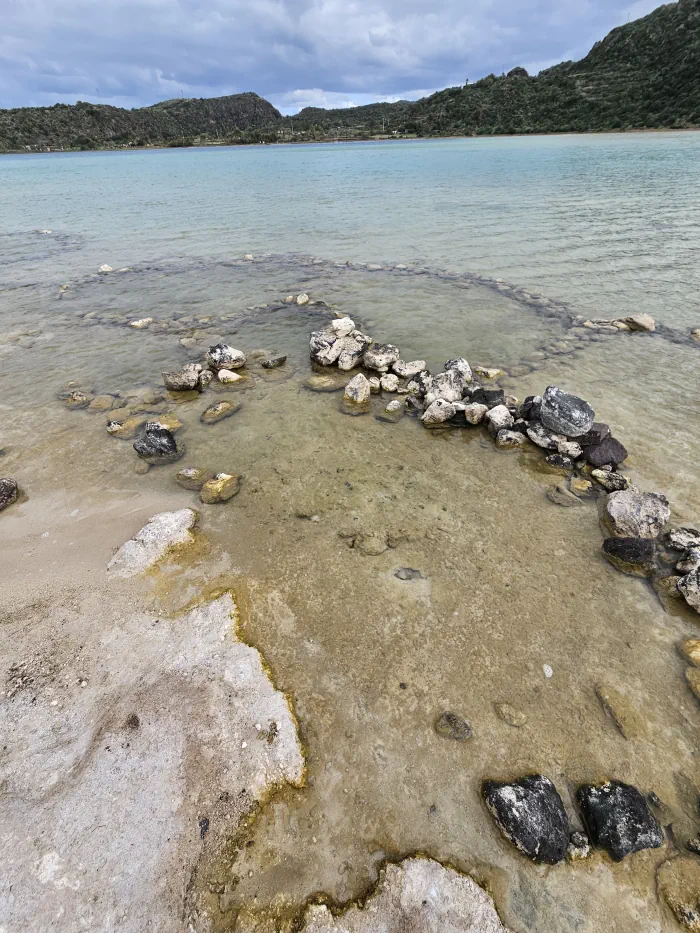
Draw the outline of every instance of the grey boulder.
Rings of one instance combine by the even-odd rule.
[[[590,405],[582,399],[570,394],[555,386],[548,386],[544,393],[540,409],[540,419],[543,425],[551,431],[569,437],[578,437],[590,431],[594,422],[595,414]]]
[[[662,533],[670,517],[670,509],[667,498],[657,493],[644,493],[634,487],[612,493],[608,496],[604,506],[603,519],[605,525],[610,529],[612,536],[619,537],[654,539]]]

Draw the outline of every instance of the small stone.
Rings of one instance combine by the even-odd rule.
[[[404,405],[402,401],[397,399],[390,401],[385,410],[388,413],[400,411],[404,411]]]
[[[400,356],[399,348],[390,344],[372,344],[364,351],[364,364],[366,368],[377,371],[381,373],[386,373],[393,364],[399,360]]]
[[[657,493],[643,493],[634,487],[613,493],[608,496],[604,506],[603,517],[604,522],[610,529],[613,535],[617,537],[657,538],[662,532],[670,517],[669,501],[662,495]]]
[[[205,483],[214,478],[214,474],[210,471],[196,468],[186,468],[181,470],[177,473],[175,478],[177,483],[183,488],[190,490],[199,491]]]
[[[519,419],[538,421],[540,408],[542,400],[542,396],[527,396],[519,407],[517,412]]]
[[[691,638],[683,641],[679,647],[679,650],[682,656],[693,666],[700,668],[700,640]]]
[[[202,485],[200,492],[200,498],[203,503],[210,504],[219,503],[227,501],[240,492],[240,476],[233,474],[219,473],[214,478],[207,481]]]
[[[626,490],[630,487],[630,482],[628,478],[622,474],[617,472],[595,469],[591,471],[591,476],[595,479],[597,483],[610,492]]]
[[[488,427],[489,433],[495,437],[500,431],[512,429],[514,422],[513,416],[505,405],[498,405],[488,411],[485,417]]]
[[[214,424],[234,414],[241,409],[241,402],[230,402],[224,400],[211,405],[200,415],[200,421],[205,424]]]
[[[104,274],[110,273],[114,271],[112,267],[107,264],[103,264],[99,267],[98,271],[99,273]]]
[[[313,374],[305,379],[303,384],[305,388],[315,392],[335,392],[343,390],[345,386],[343,382],[337,377],[331,375],[321,374]]]
[[[598,683],[595,687],[595,691],[605,712],[612,720],[625,739],[633,739],[641,737],[646,737],[648,732],[646,723],[637,710],[636,704],[616,688],[604,683]]]
[[[359,374],[349,381],[345,388],[344,397],[345,401],[357,405],[366,405],[369,400],[371,392],[369,381],[363,374]]]
[[[217,372],[218,381],[222,384],[227,385],[233,385],[239,382],[244,381],[242,376],[228,369],[222,369]]]
[[[473,372],[478,376],[484,379],[491,380],[498,378],[501,376],[505,375],[505,371],[501,369],[483,367],[476,364],[473,368]]]
[[[384,391],[391,393],[395,393],[398,391],[399,383],[398,377],[393,374],[386,374],[381,377],[380,381],[381,389]]]
[[[520,728],[526,724],[527,720],[526,715],[509,704],[505,703],[497,703],[495,706],[496,713],[505,723],[514,728]]]
[[[551,781],[540,773],[524,777],[512,783],[485,781],[482,786],[482,795],[487,806],[502,833],[517,849],[537,863],[557,864],[565,858],[569,841],[569,821],[560,796]]]
[[[652,814],[644,797],[635,787],[618,781],[612,781],[599,785],[583,785],[578,790],[576,796],[592,844],[606,849],[614,860],[620,861],[628,855],[646,849],[659,848],[663,844],[664,838],[661,828]]]
[[[631,330],[636,331],[655,332],[655,321],[649,314],[636,314],[620,319]]]
[[[398,360],[393,363],[391,368],[396,375],[402,378],[411,379],[426,369],[426,361],[420,360],[406,362]]]
[[[278,368],[286,364],[287,358],[286,354],[274,357],[270,357],[263,359],[261,364],[264,369],[269,370]]]
[[[15,480],[6,477],[0,479],[0,512],[16,501],[18,497],[19,491],[18,485]]]
[[[464,409],[464,415],[466,422],[472,425],[477,425],[482,423],[486,415],[489,410],[486,404],[472,403],[466,405]]]
[[[144,329],[154,322],[152,317],[144,318],[130,321],[128,326],[135,329]]]
[[[572,862],[576,862],[584,860],[590,856],[591,848],[589,840],[585,833],[577,831],[571,834],[569,844],[567,848],[567,861]]]
[[[86,409],[90,405],[93,399],[93,396],[78,390],[71,392],[65,400],[66,407],[72,410]]]
[[[691,690],[698,701],[700,701],[700,668],[699,668],[693,666],[686,668],[685,675],[686,680]]]
[[[495,439],[497,448],[506,450],[517,449],[522,449],[526,443],[526,438],[521,432],[503,429],[498,432]]]
[[[214,374],[210,370],[205,370],[199,373],[198,381],[200,390],[203,390],[208,387],[214,378]]]
[[[591,482],[581,477],[573,476],[569,479],[569,490],[580,498],[591,498],[594,494],[594,488]]]
[[[182,424],[176,415],[173,412],[159,415],[157,420],[152,423],[168,430],[173,434],[182,428]]]
[[[246,357],[243,352],[224,343],[219,343],[209,348],[206,355],[207,362],[210,369],[216,372],[223,370],[228,370],[230,371],[244,367],[246,362]]]
[[[685,856],[679,856],[663,863],[657,873],[658,889],[682,928],[693,933],[700,933],[700,860]]]
[[[472,729],[468,722],[453,712],[443,712],[440,717],[436,720],[434,727],[437,734],[441,737],[461,742],[471,738],[473,733]]]
[[[368,379],[371,394],[378,394],[381,390],[381,382],[379,377],[373,376]]]
[[[550,487],[547,491],[547,496],[553,503],[563,507],[574,507],[582,505],[582,501],[562,484],[558,484]]]
[[[403,567],[394,571],[394,576],[401,581],[412,581],[422,579],[424,579],[423,575],[419,570]]]
[[[540,419],[544,427],[555,433],[563,435],[568,438],[580,436],[589,432],[594,422],[595,413],[587,402],[554,386],[549,386],[544,392],[540,409]]]
[[[692,330],[690,336],[693,341],[700,343],[700,328],[699,328]]]
[[[310,300],[309,296],[305,293],[300,293],[296,298],[296,305],[301,306],[308,304]]]
[[[165,387],[170,391],[179,392],[199,389],[199,377],[201,370],[201,365],[192,364],[186,364],[180,372],[163,372],[162,376]]]
[[[185,453],[185,445],[178,445],[172,433],[155,422],[148,422],[145,427],[145,435],[134,443],[133,448],[141,458],[151,464],[156,465],[172,463],[180,459]]]
[[[655,569],[655,560],[656,548],[653,540],[633,537],[612,537],[606,539],[603,544],[603,552],[608,561],[618,570],[627,574],[642,577],[651,577]]]
[[[457,411],[453,404],[441,398],[440,397],[428,406],[421,419],[424,425],[428,426],[441,424],[449,420],[454,417]]]
[[[546,456],[543,465],[547,472],[561,474],[559,475],[568,476],[574,468],[573,462],[570,458],[559,453],[556,453]]]

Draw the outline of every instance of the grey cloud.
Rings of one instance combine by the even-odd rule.
[[[92,99],[101,100],[132,107],[178,95],[204,97],[253,89],[289,112],[315,100],[329,107],[416,96],[426,91],[522,64],[531,69],[567,58],[581,56],[613,26],[648,12],[658,4],[653,0],[475,0],[459,0],[208,0],[0,0],[3,25],[0,37],[0,107]]]

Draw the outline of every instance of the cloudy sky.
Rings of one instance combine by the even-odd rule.
[[[383,99],[416,98],[437,89],[522,65],[533,72],[561,60],[580,57],[612,27],[645,14],[660,4],[655,0],[0,0],[0,108],[92,100],[132,107],[182,95],[204,97],[254,90],[291,114],[306,105],[347,106]]]

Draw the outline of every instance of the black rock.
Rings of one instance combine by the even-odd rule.
[[[628,453],[625,447],[612,436],[608,436],[601,443],[591,446],[584,447],[583,452],[583,458],[594,467],[598,468],[608,464],[612,464],[616,466],[626,460]]]
[[[13,479],[7,478],[0,478],[0,511],[1,511],[16,501],[18,494],[18,485]]]
[[[537,774],[524,777],[512,783],[489,781],[483,783],[482,792],[485,802],[503,835],[520,851],[538,863],[557,864],[565,858],[569,841],[569,821],[561,799],[553,783],[543,775]]]
[[[184,452],[184,446],[179,448],[173,435],[170,431],[156,422],[148,422],[145,427],[145,433],[143,437],[134,442],[133,447],[140,457],[150,463],[171,463],[180,458]]]
[[[594,422],[590,430],[584,435],[578,438],[578,442],[584,447],[589,446],[595,446],[601,443],[611,434],[611,430],[607,424],[603,423]]]
[[[628,855],[641,850],[660,847],[664,840],[662,829],[652,814],[644,797],[635,787],[618,781],[612,781],[599,785],[584,785],[579,788],[576,797],[592,843],[607,850],[615,861],[620,861]]]
[[[627,574],[644,577],[651,576],[655,569],[655,544],[653,540],[630,537],[616,538],[612,537],[605,540],[603,544],[603,552],[608,561],[620,571]]]
[[[262,360],[262,367],[266,369],[272,369],[280,367],[286,363],[287,359],[286,354],[281,356],[273,357]]]
[[[574,464],[571,458],[557,453],[553,453],[545,457],[545,462],[552,471],[564,474],[566,474],[574,469]]]
[[[526,420],[539,419],[541,401],[541,397],[531,395],[526,397],[519,407],[518,412],[519,417]]]
[[[465,741],[471,737],[473,733],[471,727],[467,721],[453,712],[446,711],[436,720],[434,728],[436,732],[439,736],[457,741]]]
[[[527,431],[528,423],[525,419],[518,417],[514,422],[511,430],[519,432],[527,436]]]
[[[578,437],[589,432],[594,422],[595,413],[589,404],[582,399],[570,394],[555,386],[550,386],[545,390],[542,400],[540,411],[540,419],[544,426],[554,432],[569,437]]]
[[[505,397],[505,392],[503,388],[489,387],[479,387],[470,394],[470,402],[487,405],[489,409],[495,407],[504,403]]]

